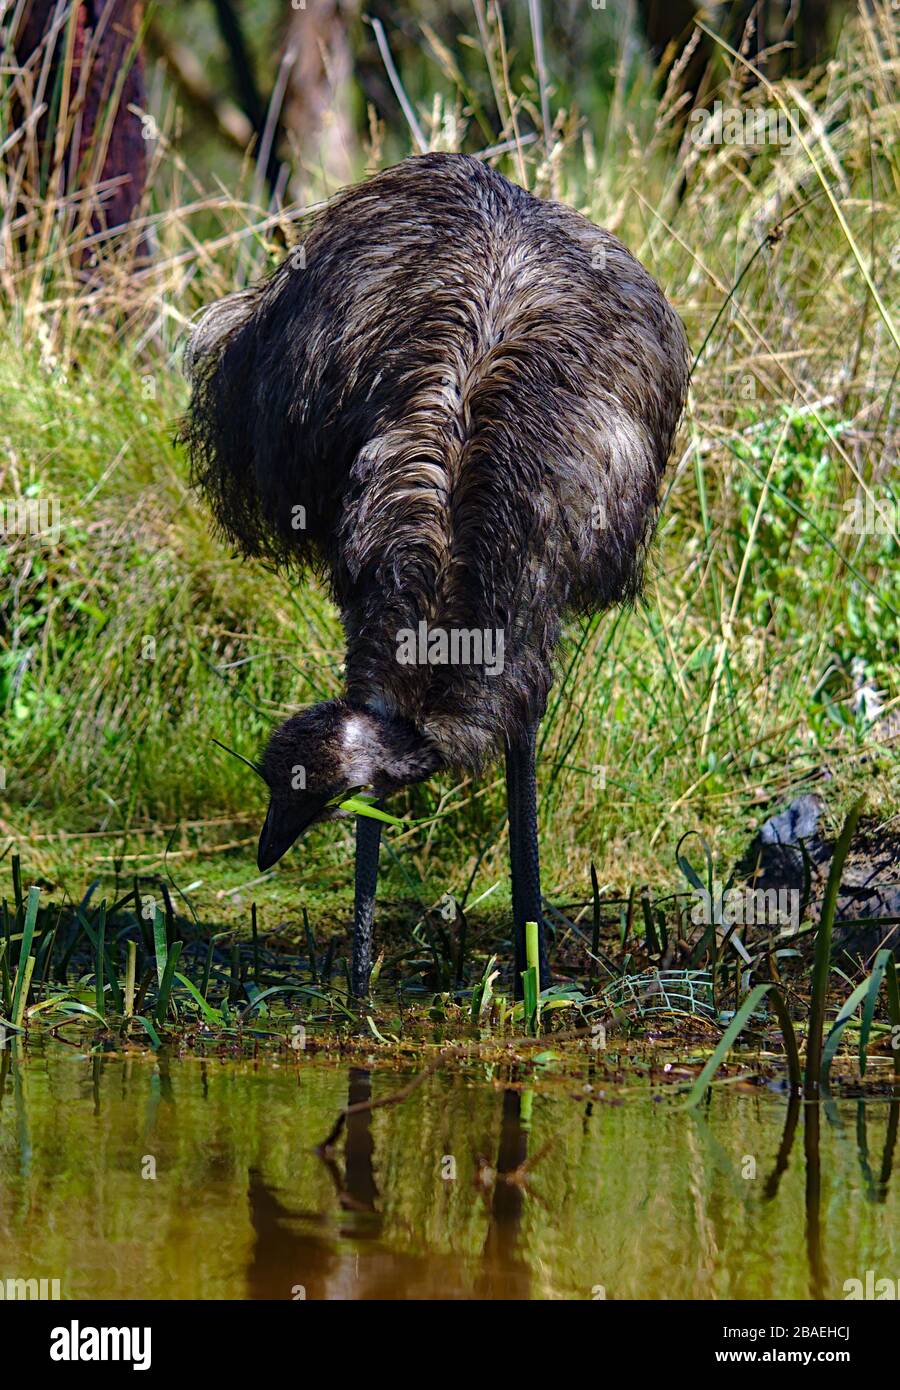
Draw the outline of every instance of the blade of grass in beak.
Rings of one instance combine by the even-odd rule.
[[[358,797],[350,797],[343,801],[336,803],[340,809],[359,815],[367,816],[400,827],[406,827],[411,823],[388,813],[375,806],[370,802]]]

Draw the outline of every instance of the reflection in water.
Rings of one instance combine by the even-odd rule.
[[[589,1110],[562,1088],[521,1091],[481,1068],[431,1076],[399,1106],[368,1108],[407,1079],[316,1060],[93,1056],[50,1046],[43,1052],[0,1049],[0,1277],[59,1278],[65,1298],[589,1298],[600,1283],[610,1298],[838,1298],[846,1278],[893,1277],[900,1264],[900,1196],[890,1181],[897,1141],[900,1100],[885,1104],[831,1101],[830,1108],[716,1089],[702,1118],[645,1095],[621,1104],[598,1083]],[[316,1148],[344,1106],[353,1106],[338,1147],[321,1157]],[[759,1159],[764,1181],[742,1181],[746,1156]],[[803,1113],[803,1162],[794,1157]]]
[[[806,1168],[805,1196],[806,1214],[806,1244],[809,1269],[809,1297],[814,1300],[824,1300],[826,1283],[822,1245],[821,1200],[820,1105],[808,1102],[804,1106],[804,1148]]]
[[[900,1101],[895,1099],[890,1102],[888,1127],[885,1142],[879,1183],[875,1199],[882,1204],[886,1202],[890,1181],[898,1133],[898,1118],[900,1118]]]
[[[805,1237],[808,1266],[809,1297],[815,1300],[827,1299],[828,1282],[823,1253],[821,1128],[821,1106],[807,1102],[803,1104],[804,1120],[805,1194]],[[890,1103],[879,1179],[875,1179],[871,1168],[868,1140],[868,1112],[871,1104],[861,1099],[856,1104],[857,1155],[867,1201],[882,1204],[887,1202],[900,1115],[900,1101],[894,1099]],[[781,1180],[788,1168],[801,1106],[799,1094],[791,1094],[781,1140],[773,1169],[764,1187],[764,1200],[770,1202],[776,1197]],[[837,1131],[842,1131],[842,1116],[831,1099],[826,1108],[826,1113]]]
[[[416,1262],[382,1250],[364,1261],[362,1277],[358,1251],[340,1252],[335,1239],[378,1242],[384,1222],[376,1207],[378,1191],[374,1173],[374,1143],[371,1110],[348,1115],[345,1126],[344,1175],[330,1149],[320,1156],[332,1179],[340,1209],[348,1215],[333,1231],[327,1218],[313,1212],[292,1212],[254,1168],[249,1173],[249,1196],[251,1219],[256,1238],[253,1258],[247,1273],[248,1296],[255,1298],[373,1298],[399,1296],[394,1287],[416,1277]],[[364,1069],[350,1068],[347,1106],[361,1105],[371,1101],[371,1074]]]
[[[808,1266],[809,1297],[815,1301],[825,1298],[826,1279],[823,1258],[821,1199],[820,1106],[806,1101],[803,1105],[804,1123],[805,1190],[805,1241]],[[770,1202],[776,1197],[781,1179],[788,1168],[801,1106],[800,1094],[791,1092],[784,1127],[774,1167],[765,1185],[764,1200]]]
[[[401,1254],[380,1245],[385,1220],[376,1205],[379,1195],[375,1175],[375,1147],[370,1109],[347,1115],[343,1174],[331,1150],[322,1152],[321,1160],[331,1177],[341,1211],[346,1214],[334,1230],[328,1219],[317,1213],[292,1210],[254,1168],[250,1171],[248,1196],[256,1244],[247,1276],[248,1295],[253,1298],[325,1298],[329,1299],[528,1298],[530,1291],[529,1267],[516,1251],[525,1193],[523,1167],[527,1157],[527,1133],[521,1118],[522,1098],[517,1091],[504,1091],[501,1128],[482,1271],[472,1278],[464,1263],[450,1256]],[[371,1072],[353,1067],[350,1071],[347,1104],[352,1107],[372,1100]],[[361,1262],[359,1249],[340,1250],[341,1239],[371,1245]]]
[[[879,1177],[875,1178],[870,1164],[868,1138],[868,1104],[860,1098],[857,1102],[857,1122],[856,1127],[858,1156],[867,1196],[870,1202],[883,1204],[887,1197],[898,1133],[898,1116],[900,1112],[900,1100],[891,1100],[889,1107],[889,1115]]]
[[[373,1165],[374,1149],[370,1111],[349,1114],[346,1121],[345,1167],[346,1175],[342,1184],[337,1166],[332,1160],[327,1160],[331,1169],[340,1203],[345,1209],[375,1213],[378,1194]],[[368,1104],[372,1098],[371,1072],[351,1067],[348,1088],[348,1106]]]
[[[799,1091],[792,1091],[789,1098],[784,1128],[774,1167],[765,1185],[764,1192],[764,1200],[771,1201],[777,1194],[781,1178],[787,1170],[796,1130],[801,1104]]]
[[[805,1132],[807,1237],[811,1299],[827,1299],[828,1280],[824,1261],[821,1210],[821,1193],[822,1177],[820,1143],[820,1106],[808,1103],[805,1107]],[[895,1099],[890,1102],[879,1179],[874,1178],[869,1157],[868,1126],[870,1103],[860,1098],[856,1104],[856,1127],[857,1155],[866,1199],[871,1203],[886,1204],[897,1138],[899,1101]],[[841,1118],[830,1101],[825,1112],[837,1127],[841,1128]]]
[[[525,1165],[528,1155],[528,1131],[523,1120],[523,1110],[529,1111],[531,1095],[508,1089],[503,1092],[501,1131],[493,1187],[490,1197],[490,1217],[483,1250],[483,1266],[477,1283],[476,1296],[482,1298],[527,1299],[531,1292],[530,1268],[519,1248],[521,1220],[525,1201]]]

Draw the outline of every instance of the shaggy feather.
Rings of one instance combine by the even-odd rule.
[[[194,392],[182,434],[190,451],[194,482],[207,497],[220,532],[242,552],[297,571],[311,566],[328,577],[347,635],[347,707],[396,716],[419,732],[426,766],[476,767],[543,715],[562,616],[568,611],[596,611],[636,596],[664,470],[689,383],[683,327],[650,276],[617,239],[568,208],[539,200],[475,158],[431,153],[413,158],[346,192],[313,219],[305,240],[305,266],[292,256],[264,283],[207,309],[194,334],[186,359]],[[502,631],[504,670],[491,676],[483,665],[404,665],[397,661],[398,634],[424,621],[430,628]]]

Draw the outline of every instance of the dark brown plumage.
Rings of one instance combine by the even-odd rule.
[[[346,697],[284,725],[262,760],[275,804],[292,813],[269,812],[284,831],[260,858],[267,861],[293,829],[326,812],[325,801],[350,786],[369,784],[382,794],[445,767],[476,768],[504,749],[527,753],[550,688],[554,649],[565,612],[596,611],[634,596],[688,379],[686,342],[680,322],[649,275],[616,239],[568,208],[536,199],[475,158],[433,153],[409,160],[344,193],[313,219],[303,244],[265,284],[211,306],[193,333],[187,359],[194,392],[184,431],[196,483],[208,498],[220,532],[243,552],[298,571],[309,565],[327,576],[347,634]],[[428,661],[433,637],[449,634],[449,660]],[[304,767],[304,789],[285,784],[285,768]]]

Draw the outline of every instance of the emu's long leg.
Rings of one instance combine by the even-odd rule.
[[[520,905],[520,890],[521,876],[519,870],[520,841],[521,837],[518,816],[519,799],[518,788],[518,762],[511,745],[507,743],[505,748],[507,808],[509,831],[509,844],[512,902],[517,979],[518,979],[518,945],[516,933],[519,920],[523,920]]]
[[[533,725],[522,744],[506,745],[506,772],[510,843],[515,953],[515,991],[518,998],[522,996],[521,972],[526,968],[525,925],[526,921],[537,921],[539,931],[539,960],[540,988],[546,988],[551,982],[542,917],[538,837],[537,828],[537,800],[535,766],[536,729]]]
[[[356,825],[355,895],[351,981],[351,987],[354,997],[367,996],[372,965],[373,924],[381,830],[381,823],[370,816],[358,816]]]

